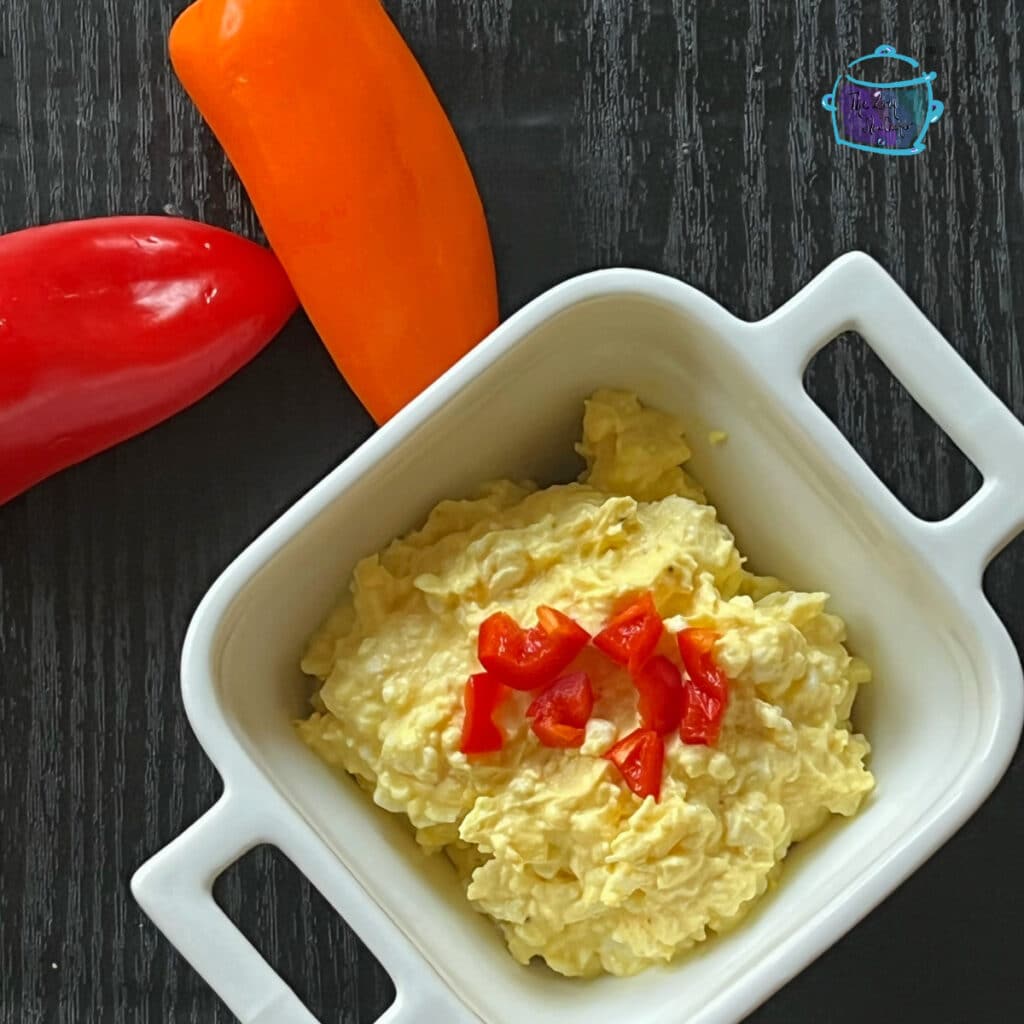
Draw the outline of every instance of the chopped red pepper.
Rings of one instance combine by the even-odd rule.
[[[481,625],[478,638],[478,656],[482,666],[506,685],[518,690],[532,690],[549,682],[565,669],[590,640],[590,635],[569,617],[552,608],[541,606],[538,610],[539,625],[523,630],[508,613],[499,612],[488,617]]]
[[[643,727],[661,733],[671,732],[679,725],[683,709],[684,693],[681,671],[673,662],[661,655],[655,655],[641,667],[632,671],[633,680],[639,695],[638,707]]]
[[[533,719],[532,728],[542,744],[551,747],[580,747],[585,739],[585,727],[593,709],[594,699],[591,682],[586,672],[576,672],[558,680],[539,694],[528,707],[525,715]]]
[[[610,622],[594,639],[594,645],[613,660],[622,665],[640,666],[652,655],[663,632],[663,622],[657,611],[652,594],[646,591],[639,599],[613,618]]]
[[[664,756],[664,744],[660,735],[654,730],[640,728],[631,733],[614,745],[604,756],[617,767],[628,787],[639,797],[653,796],[657,800],[660,794]]]
[[[465,755],[497,751],[503,747],[504,735],[492,719],[505,694],[505,686],[487,672],[471,675],[467,683],[464,695],[465,714],[460,749]]]
[[[685,690],[685,708],[680,725],[680,737],[685,743],[692,744],[713,745],[718,738],[725,707],[724,701],[704,692],[688,680]]]
[[[549,606],[538,606],[537,612],[538,622],[549,635],[572,639],[582,649],[591,639],[589,634],[571,618],[563,613]]]
[[[727,679],[715,663],[713,657],[714,644],[719,638],[719,634],[713,630],[692,628],[683,630],[677,634],[677,643],[683,663],[690,678],[700,689],[724,701],[727,693]]]
[[[680,729],[681,739],[686,743],[711,745],[717,740],[725,710],[728,693],[728,679],[713,660],[713,647],[720,635],[710,629],[686,629],[677,634],[678,648],[689,678],[685,690],[686,698]]]

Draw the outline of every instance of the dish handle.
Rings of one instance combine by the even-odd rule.
[[[314,1016],[215,903],[212,892],[214,881],[228,866],[265,839],[258,823],[240,802],[225,794],[216,805],[138,870],[131,880],[132,893],[142,908],[244,1024],[319,1024]]]
[[[981,472],[985,479],[979,491],[949,517],[935,523],[906,512],[921,544],[957,570],[966,584],[979,584],[988,562],[1024,528],[1024,427],[876,261],[863,252],[851,252],[834,261],[800,292],[760,324],[778,326],[778,344],[766,345],[755,354],[767,377],[786,376],[779,384],[789,390],[794,371],[800,381],[813,355],[844,331],[856,330],[915,399]],[[815,407],[814,430],[839,429]]]
[[[320,1024],[309,1010],[216,904],[211,890],[219,874],[257,845],[270,844],[280,849],[321,892],[378,959],[394,982],[397,997],[376,1024],[415,1024],[434,1020],[454,1024],[480,1024],[478,1020],[427,964],[324,843],[311,839],[307,824],[269,788],[227,788],[217,804],[134,873],[130,888],[140,906],[243,1024]]]

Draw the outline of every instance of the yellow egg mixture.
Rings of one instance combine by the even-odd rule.
[[[851,706],[871,671],[844,648],[844,622],[825,611],[826,594],[789,592],[778,580],[747,573],[732,536],[682,465],[690,456],[679,421],[622,392],[599,391],[586,403],[580,452],[588,465],[579,483],[544,488],[505,481],[484,486],[474,499],[439,503],[423,527],[358,563],[348,598],[315,634],[301,668],[322,681],[311,716],[297,725],[302,738],[327,764],[355,774],[382,808],[407,815],[426,850],[444,850],[465,882],[468,900],[498,924],[515,959],[525,963],[537,955],[563,975],[633,974],[736,924],[775,879],[789,846],[819,829],[831,814],[853,815],[875,783],[864,763],[870,744],[850,727]],[[633,687],[626,672],[590,647],[573,664],[590,672],[597,699],[581,750],[553,749],[540,745],[522,711],[532,695],[513,692],[496,717],[507,737],[502,751],[469,757],[459,752],[466,678],[479,670],[475,645],[480,622],[499,609],[532,626],[538,604],[553,605],[596,633],[631,596],[650,589],[669,628],[712,627],[721,634],[713,658],[730,679],[730,703],[715,747],[685,745],[675,733],[667,738],[661,800],[634,796],[602,753],[639,724]]]

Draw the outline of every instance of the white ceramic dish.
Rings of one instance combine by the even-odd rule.
[[[381,1021],[593,1024],[594,1020],[706,1024],[738,1021],[840,937],[950,837],[987,795],[1006,769],[1021,729],[1023,691],[1018,654],[980,589],[988,559],[1024,525],[1024,430],[878,265],[856,252],[836,261],[776,313],[757,323],[740,322],[700,292],[669,278],[631,270],[600,271],[557,286],[514,316],[279,519],[226,570],[199,606],[186,639],[182,668],[184,702],[194,730],[225,781],[218,805],[138,871],[131,886],[142,907],[245,1024],[307,1024],[315,1019],[215,905],[210,890],[216,875],[254,844],[275,844],[316,884],[392,975],[398,996]],[[874,666],[877,680],[858,701],[857,722],[871,737],[878,793],[852,822],[832,825],[788,857],[781,886],[740,928],[673,966],[633,978],[576,982],[514,963],[490,922],[471,910],[444,859],[424,857],[398,818],[378,810],[350,780],[335,777],[294,737],[289,719],[303,713],[309,688],[296,667],[308,635],[332,605],[356,560],[418,523],[433,504],[497,475],[562,481],[579,471],[570,454],[585,396],[600,385],[635,389],[646,402],[682,414],[695,449],[694,468],[753,564],[807,589],[826,588],[849,624],[851,646]],[[802,373],[814,352],[845,329],[857,329],[985,476],[981,490],[949,519],[930,524],[915,517],[886,489],[802,388]],[[711,427],[728,431],[729,442],[711,450],[704,438]]]

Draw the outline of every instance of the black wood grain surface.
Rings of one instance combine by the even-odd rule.
[[[389,0],[387,6],[435,84],[473,164],[489,212],[505,314],[570,273],[624,263],[678,274],[747,319],[767,314],[841,252],[863,248],[881,261],[1000,397],[1023,418],[1024,213],[1023,0],[930,0],[768,3],[763,0]],[[371,432],[372,423],[339,379],[308,323],[300,315],[258,359],[210,397],[157,429],[53,478],[0,509],[0,1017],[5,1022],[227,1022],[227,1010],[140,914],[127,889],[130,872],[212,804],[220,785],[186,724],[178,689],[178,654],[190,613],[219,570],[264,527]],[[0,231],[86,215],[171,211],[258,236],[258,226],[238,181],[170,72],[165,37],[184,0],[0,0]],[[1018,967],[1024,767],[1020,755],[995,794],[960,834],[876,912],[750,1018],[758,1024],[885,1021],[1000,1022],[1022,1012]],[[391,983],[358,941],[279,855],[259,849],[221,878],[217,897],[324,1021],[373,1021],[392,999]],[[976,473],[863,348],[848,339],[828,349],[810,371],[810,388],[890,486],[915,510],[934,519],[955,509],[977,485]],[[819,101],[843,63],[887,41],[937,71],[936,93],[947,106],[919,158],[891,159],[837,147]],[[993,564],[986,587],[1019,646],[1024,640],[1024,546],[1014,544]]]

